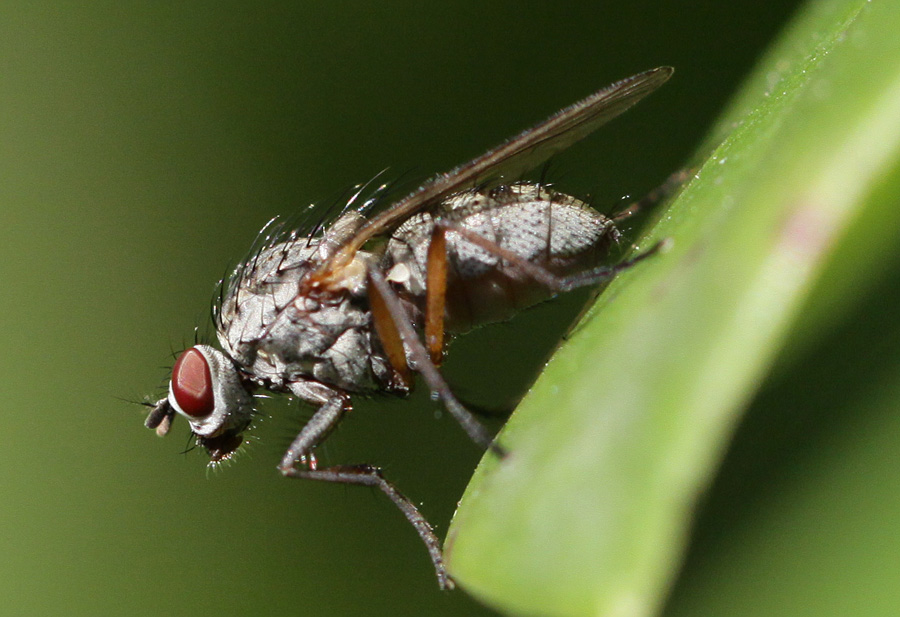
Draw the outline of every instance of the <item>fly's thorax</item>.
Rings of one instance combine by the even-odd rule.
[[[247,344],[264,338],[268,330],[285,308],[296,301],[300,282],[316,262],[318,245],[304,239],[281,243],[267,247],[253,255],[237,267],[227,281],[220,305],[216,313],[216,327],[219,340],[223,348],[238,364],[244,366],[252,361],[252,347]]]
[[[234,364],[225,354],[207,345],[196,345],[182,353],[175,364],[169,386],[168,402],[172,409],[187,419],[199,444],[205,446],[213,462],[218,462],[230,456],[242,442],[242,433],[250,424],[253,414],[253,399]]]
[[[264,338],[243,344],[254,349],[254,359],[246,370],[256,378],[275,388],[287,389],[293,381],[309,379],[350,391],[365,391],[376,389],[387,375],[387,365],[377,348],[371,320],[371,314],[365,301],[346,292],[336,294],[326,302],[301,301],[287,306],[270,326]]]
[[[412,217],[395,232],[388,243],[385,264],[390,278],[404,295],[422,300],[425,295],[428,249],[436,220],[442,220],[466,230],[554,274],[562,276],[579,272],[602,263],[619,239],[619,233],[613,222],[577,198],[550,190],[546,186],[533,183],[519,183],[484,191],[473,190],[453,195],[432,212],[421,213]],[[503,260],[496,254],[474,244],[451,230],[447,232],[448,287],[445,318],[448,330],[460,332],[478,325],[507,319],[520,309],[550,298],[553,292],[535,281],[518,267]]]
[[[375,258],[369,253],[362,251],[334,277],[334,282],[326,289],[310,289],[305,279],[358,224],[358,215],[351,219],[345,215],[334,224],[347,227],[327,230],[323,237],[285,242],[266,248],[240,266],[229,281],[216,322],[218,336],[223,348],[246,375],[260,385],[278,390],[288,390],[294,382],[312,380],[351,391],[376,390],[389,373],[386,361],[381,357],[374,342],[368,305],[366,271]]]

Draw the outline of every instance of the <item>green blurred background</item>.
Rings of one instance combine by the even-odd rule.
[[[201,453],[182,455],[188,434],[182,422],[165,441],[142,428],[143,410],[125,401],[161,394],[172,353],[205,329],[214,283],[244,252],[269,217],[335,198],[342,190],[390,165],[392,172],[423,176],[448,169],[615,79],[666,63],[678,68],[674,80],[642,105],[555,161],[552,180],[611,209],[626,195],[641,195],[685,163],[732,92],[796,7],[796,2],[605,2],[389,3],[111,3],[0,4],[0,299],[3,321],[2,392],[5,439],[0,455],[0,590],[5,614],[264,615],[493,614],[460,593],[440,594],[420,541],[386,499],[372,491],[282,480],[273,466],[309,411],[283,400],[268,401],[256,441],[236,464],[210,474]],[[816,555],[798,539],[781,545],[768,527],[780,511],[765,510],[772,483],[767,456],[794,473],[834,480],[814,458],[784,460],[806,419],[801,413],[783,425],[782,442],[771,443],[772,422],[748,422],[730,466],[736,479],[712,493],[670,611],[689,615],[697,598],[723,597],[722,613],[744,592],[747,614],[764,614],[796,594],[787,575],[766,579],[770,550],[798,546],[799,571]],[[322,452],[326,461],[378,462],[443,532],[480,454],[420,391],[411,401],[365,400]],[[581,300],[574,297],[456,342],[446,372],[464,397],[491,405],[506,405],[520,394]],[[743,541],[758,550],[760,579],[724,567]],[[854,522],[839,521],[818,531],[853,543]],[[757,401],[783,401],[788,387],[774,382]],[[816,379],[833,384],[847,369],[837,365]],[[889,430],[884,444],[874,455],[890,455]],[[865,421],[881,423],[885,412],[876,410]],[[865,333],[850,331],[847,340],[866,341]],[[836,560],[836,571],[861,565]],[[809,439],[810,453],[829,449]],[[771,514],[747,518],[752,507]]]

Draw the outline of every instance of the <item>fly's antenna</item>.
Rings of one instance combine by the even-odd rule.
[[[135,405],[149,408],[153,409],[156,405],[156,403],[145,399],[143,400],[139,400],[117,396],[118,395],[111,395],[112,398],[120,402],[123,402],[131,405]]]

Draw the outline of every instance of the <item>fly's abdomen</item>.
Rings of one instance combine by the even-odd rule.
[[[446,220],[451,226],[446,236],[447,244],[448,278],[445,321],[448,331],[461,332],[478,325],[507,319],[517,311],[547,299],[555,293],[516,265],[453,231],[454,225],[559,276],[574,274],[602,263],[619,234],[612,221],[574,197],[554,192],[538,184],[520,183],[485,191],[471,191],[454,195],[434,211],[414,216],[397,230],[389,242],[386,258],[392,280],[407,295],[420,302],[424,299],[428,249],[436,220]]]

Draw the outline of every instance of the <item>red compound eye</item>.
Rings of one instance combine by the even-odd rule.
[[[208,363],[205,357],[196,347],[192,347],[181,354],[174,367],[171,383],[172,390],[175,400],[182,411],[191,416],[198,418],[208,416],[215,408],[212,380]]]

